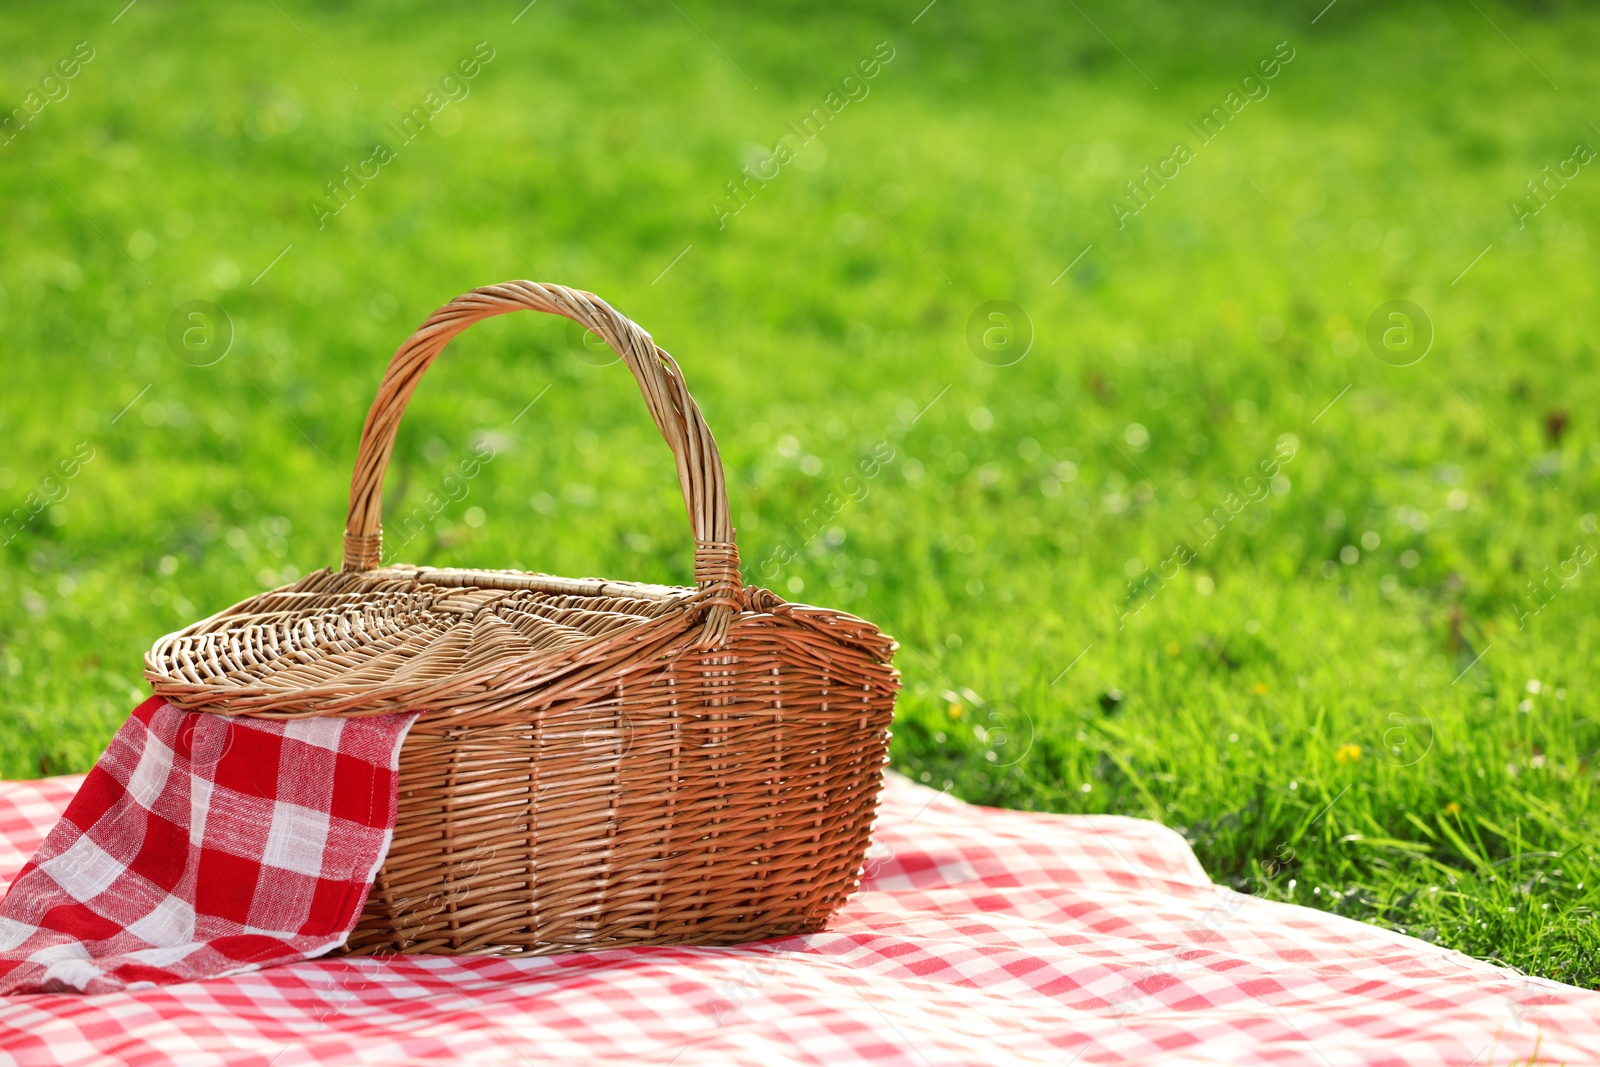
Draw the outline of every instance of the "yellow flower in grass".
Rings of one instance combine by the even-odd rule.
[[[1268,685],[1264,682],[1258,682],[1251,686],[1251,692],[1258,696],[1264,696],[1268,691]]]
[[[1173,657],[1179,655],[1181,651],[1181,644],[1177,641],[1170,641],[1165,647],[1166,655]]]
[[[964,711],[963,706],[958,702],[953,702],[948,705],[947,712],[948,716],[952,719],[960,719]]]
[[[1461,812],[1461,807],[1459,803],[1453,801],[1448,803],[1443,809],[1446,814],[1451,815],[1457,815]]]
[[[1362,750],[1359,745],[1351,744],[1343,744],[1335,751],[1335,759],[1341,763],[1355,762],[1361,758]]]

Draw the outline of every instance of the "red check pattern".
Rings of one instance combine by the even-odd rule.
[[[415,713],[356,719],[259,720],[182,712],[154,698],[136,708],[0,902],[0,994],[63,990],[97,993],[219,976],[319,955],[343,943],[359,916],[374,877],[387,852],[395,820],[398,751]]]
[[[457,1064],[520,1067],[536,1064],[946,1067],[951,1064],[1238,1065],[1507,1067],[1516,1063],[1600,1063],[1600,994],[1517,975],[1413,939],[1317,911],[1243,897],[1209,883],[1182,838],[1154,823],[1117,817],[1051,816],[970,807],[891,775],[863,887],[824,933],[731,948],[645,948],[518,959],[479,957],[323,958],[207,981],[98,996],[40,995],[0,1000],[0,1065],[237,1065]],[[0,879],[21,864],[71,795],[76,780],[0,783]]]

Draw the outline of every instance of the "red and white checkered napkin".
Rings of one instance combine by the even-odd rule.
[[[1286,1065],[1341,1067],[1600,1062],[1600,995],[1509,973],[1407,937],[1316,911],[1246,898],[1210,884],[1180,837],[1154,823],[1124,818],[1048,816],[968,807],[891,775],[863,888],[824,933],[731,948],[643,948],[518,959],[475,957],[322,958],[214,980],[97,996],[41,995],[0,1000],[0,1064],[268,1065],[425,1063],[517,1067],[541,1064],[946,1067],[951,1064]],[[0,784],[0,878],[20,864],[71,792],[71,780]]]
[[[220,976],[318,955],[342,944],[353,928],[388,849],[395,819],[398,753],[415,713],[353,719],[320,717],[286,721],[243,719],[182,712],[154,697],[136,708],[0,903],[0,994],[57,990],[103,993],[144,985]]]

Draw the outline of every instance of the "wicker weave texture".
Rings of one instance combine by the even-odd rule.
[[[399,818],[390,850],[348,952],[543,953],[630,944],[729,943],[819,929],[852,891],[868,844],[898,685],[893,642],[869,623],[845,613],[795,604],[741,583],[719,454],[676,364],[644,331],[593,295],[524,281],[476,290],[440,309],[398,350],[363,430],[346,526],[344,566],[254,597],[158,642],[145,661],[156,694],[193,711],[257,716],[365,715],[424,708],[401,751]],[[633,371],[657,425],[675,456],[695,542],[694,589],[513,572],[379,566],[381,483],[403,410],[427,365],[471,321],[522,308],[568,315],[607,339]]]
[[[632,943],[730,943],[819,928],[848,895],[863,857],[884,759],[894,683],[887,669],[866,657],[839,663],[833,639],[788,614],[742,614],[719,654],[671,656],[652,669],[598,679],[557,704],[535,689],[502,708],[419,719],[402,753],[400,820],[391,852],[351,944],[352,951],[536,952]]]

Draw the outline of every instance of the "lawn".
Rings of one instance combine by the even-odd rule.
[[[1600,483],[1594,255],[1600,16],[1576,4],[1109,5],[731,5],[685,0],[642,11],[583,2],[383,8],[294,2],[213,9],[111,4],[10,8],[0,18],[0,109],[22,108],[0,148],[0,311],[7,382],[0,394],[0,774],[15,778],[86,770],[144,688],[139,657],[158,636],[266,587],[337,562],[354,444],[386,358],[431,309],[475,285],[530,276],[596,291],[643,324],[680,362],[723,450],[748,581],[875,620],[902,643],[893,763],[908,775],[987,805],[1155,818],[1182,831],[1218,882],[1377,923],[1537,974],[1600,988],[1595,593]],[[515,315],[482,324],[455,344],[415,397],[389,474],[387,514],[426,513],[400,559],[685,583],[692,547],[669,460],[627,375],[562,322]],[[472,479],[445,481],[491,447]]]

